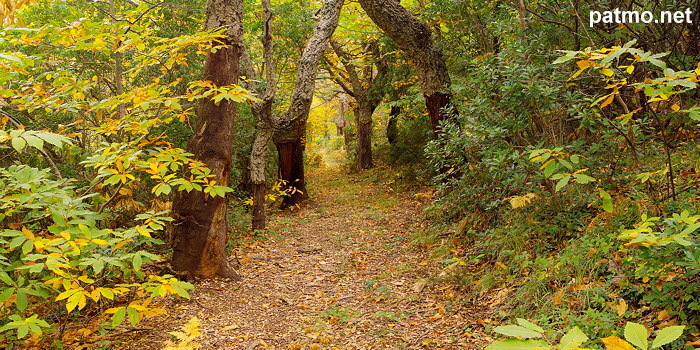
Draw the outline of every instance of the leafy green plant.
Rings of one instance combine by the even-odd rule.
[[[700,309],[697,278],[700,274],[700,241],[698,235],[700,231],[700,215],[692,215],[686,210],[666,218],[641,216],[641,221],[633,228],[624,230],[620,233],[619,238],[628,242],[624,245],[629,255],[624,262],[632,268],[636,279],[640,283],[638,288],[644,291],[644,299],[653,306],[662,307],[678,315],[686,322],[694,322],[700,318]]]
[[[518,325],[499,326],[493,329],[494,332],[511,337],[509,339],[497,341],[489,345],[486,349],[493,350],[517,349],[522,350],[542,350],[546,349],[571,350],[577,349],[584,350],[591,350],[582,346],[593,341],[577,327],[573,327],[564,334],[557,343],[545,338],[545,329],[525,319],[517,318]],[[660,329],[653,341],[649,345],[647,328],[642,325],[632,322],[627,322],[624,329],[624,340],[616,336],[612,336],[600,339],[607,350],[631,350],[635,349],[632,345],[641,350],[655,349],[679,339],[683,334],[684,326],[671,326]]]

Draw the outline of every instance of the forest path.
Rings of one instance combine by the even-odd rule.
[[[376,182],[377,171],[351,175],[343,174],[333,159],[326,157],[328,166],[309,170],[309,188],[312,199],[307,206],[292,213],[281,213],[273,217],[265,236],[244,244],[239,250],[241,282],[208,281],[198,282],[191,299],[172,302],[167,315],[154,319],[158,330],[137,341],[142,346],[159,348],[170,332],[176,330],[196,315],[201,322],[204,335],[196,341],[207,349],[481,349],[483,308],[465,301],[461,293],[446,284],[430,282],[429,277],[439,274],[438,263],[429,259],[429,253],[411,242],[414,234],[427,224],[419,221],[424,203],[405,193],[395,193],[389,183]]]

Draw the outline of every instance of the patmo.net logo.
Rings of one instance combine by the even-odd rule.
[[[616,9],[608,11],[590,11],[589,16],[590,28],[599,23],[608,24],[628,24],[643,23],[647,24],[651,23],[672,24],[692,23],[692,11],[689,7],[683,11],[661,11],[657,13],[650,11],[628,11],[622,10]]]

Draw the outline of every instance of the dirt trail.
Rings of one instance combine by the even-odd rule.
[[[241,282],[208,281],[197,283],[191,299],[173,302],[167,314],[149,322],[156,328],[131,343],[130,348],[159,348],[161,343],[169,338],[168,331],[176,330],[195,315],[201,320],[204,334],[198,341],[206,349],[481,349],[476,332],[484,328],[479,323],[483,309],[466,302],[460,294],[447,285],[430,282],[430,277],[439,273],[437,263],[429,259],[427,252],[411,243],[412,234],[426,223],[418,222],[423,204],[408,194],[394,193],[389,184],[373,183],[367,179],[368,173],[357,175],[345,175],[332,166],[311,171],[309,188],[313,199],[308,206],[293,213],[284,213],[273,218],[266,236],[239,249]]]

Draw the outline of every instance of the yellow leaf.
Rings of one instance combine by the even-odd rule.
[[[428,319],[429,322],[433,322],[443,317],[442,316],[442,315],[438,313],[435,314]]]
[[[668,310],[662,310],[661,312],[660,310],[658,317],[657,315],[657,320],[659,321],[663,321],[670,318],[670,314]]]
[[[35,238],[34,234],[25,227],[22,227],[22,232],[24,233],[28,240],[34,240]]]
[[[151,237],[149,231],[144,229],[139,225],[134,229],[140,234],[147,237]]]
[[[626,70],[628,74],[632,74],[635,68],[635,66],[631,65],[629,65]]]
[[[95,289],[89,294],[90,298],[97,302],[98,301],[99,301],[101,295],[99,290]]]
[[[596,66],[599,65],[595,62],[591,60],[585,59],[587,60],[581,60],[576,62],[576,63],[579,68],[579,69],[583,70],[592,66]]]
[[[636,350],[634,347],[624,340],[620,338],[615,336],[610,336],[612,337],[603,338],[602,340],[608,350]]]
[[[678,112],[680,110],[680,106],[676,104],[675,104],[671,106],[671,108],[674,112]]]
[[[612,103],[613,99],[614,99],[615,93],[611,93],[608,97],[600,106],[601,109]]]
[[[614,75],[614,71],[610,69],[606,68],[605,68],[601,70],[601,73],[607,76],[611,76]]]
[[[239,328],[239,325],[238,325],[234,323],[234,324],[227,326],[222,328],[221,331],[225,331],[234,330]]]
[[[618,305],[617,303],[614,308],[619,316],[621,316],[625,314],[628,308],[628,307],[625,300],[623,299],[619,299],[618,301]]]

